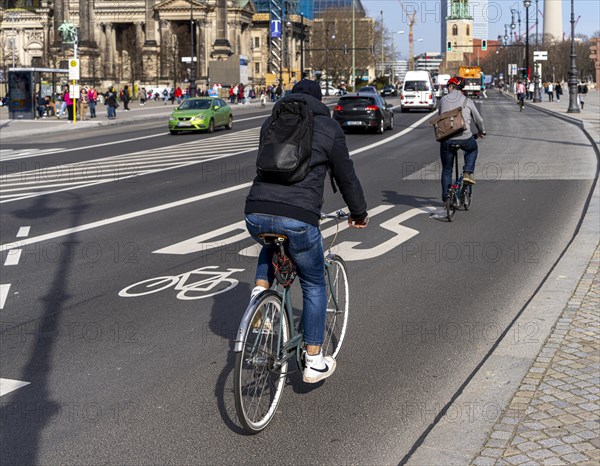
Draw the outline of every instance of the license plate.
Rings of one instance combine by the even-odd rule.
[[[180,127],[191,127],[191,123],[189,122],[179,122],[178,125]]]
[[[363,122],[359,121],[348,121],[347,120],[346,125],[351,126],[362,126],[363,124]]]

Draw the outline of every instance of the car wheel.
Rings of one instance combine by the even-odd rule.
[[[178,135],[179,132],[175,130],[169,130],[170,134],[173,135]]]
[[[226,127],[227,130],[231,130],[233,127],[233,117],[230,115],[228,119],[228,121],[225,127]]]
[[[383,134],[385,130],[385,125],[384,118],[382,117],[376,130],[377,134]]]
[[[209,125],[207,131],[209,133],[213,133],[215,129],[215,127],[214,121],[212,118],[209,123]]]

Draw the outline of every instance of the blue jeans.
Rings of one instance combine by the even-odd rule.
[[[277,233],[286,235],[288,239],[286,251],[295,264],[303,293],[303,316],[304,340],[307,345],[322,345],[324,338],[324,334],[326,314],[326,287],[323,243],[320,231],[318,227],[290,218],[264,214],[247,214],[246,219],[246,225],[249,232],[256,241],[263,244],[258,235],[262,233]],[[274,268],[272,264],[272,257],[277,248],[276,246],[263,246],[259,255],[256,276],[256,280],[264,280],[272,284],[274,279]]]
[[[116,116],[116,111],[115,107],[109,105],[105,108],[107,108],[107,114],[108,118],[115,118]]]
[[[460,140],[452,139],[444,141],[440,144],[440,155],[442,166],[442,174],[441,178],[442,190],[442,200],[445,201],[448,194],[449,187],[452,183],[452,175],[454,158],[449,146],[454,143],[459,144],[464,153],[464,161],[463,172],[473,173],[475,169],[475,165],[478,153],[478,146],[474,136],[467,139]]]

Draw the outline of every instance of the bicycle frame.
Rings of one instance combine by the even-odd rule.
[[[462,173],[459,177],[458,158],[458,153],[459,149],[455,150],[451,149],[454,159],[455,173],[455,177],[453,182],[450,186],[448,193],[453,197],[453,202],[456,207],[459,207],[462,203],[461,201],[462,197],[462,193],[470,189],[470,186],[463,185],[463,177]]]

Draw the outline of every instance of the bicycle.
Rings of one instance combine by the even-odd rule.
[[[453,222],[456,210],[462,206],[465,210],[469,210],[472,202],[472,185],[466,184],[463,183],[463,175],[459,176],[458,163],[458,151],[462,147],[458,144],[450,144],[450,150],[453,155],[455,167],[455,180],[450,186],[445,203],[446,216],[449,222]]]
[[[519,94],[518,99],[519,110],[521,113],[524,109],[525,103],[525,98],[524,94]]]
[[[295,277],[295,267],[285,251],[286,236],[277,234],[265,234],[260,237],[265,244],[278,246],[273,258],[276,269],[277,288],[264,291],[251,301],[243,316],[238,330],[234,348],[236,355],[234,375],[234,387],[236,410],[241,424],[248,433],[256,434],[262,431],[273,418],[281,398],[287,376],[296,370],[288,371],[288,365],[295,359],[298,370],[304,370],[304,358],[303,325],[301,316],[295,328],[290,289]],[[349,292],[347,272],[344,260],[330,252],[337,235],[337,231],[325,255],[325,270],[327,289],[327,303],[325,337],[322,347],[324,356],[337,357],[345,337],[348,318]],[[333,214],[321,214],[321,219],[333,219],[338,221],[349,216],[346,212],[338,211]]]

